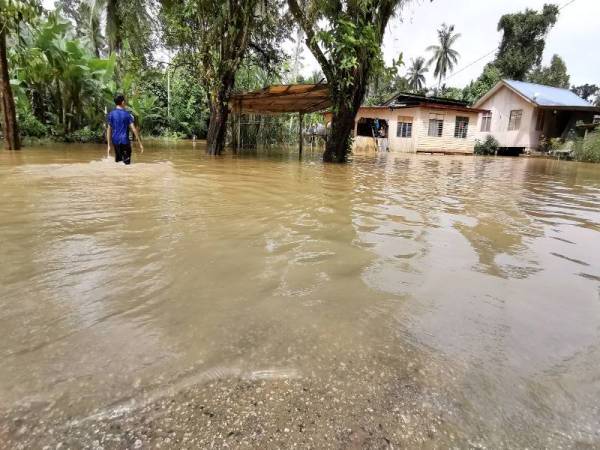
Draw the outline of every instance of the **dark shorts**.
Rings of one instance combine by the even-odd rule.
[[[115,152],[115,162],[123,162],[127,165],[131,163],[131,157],[132,151],[131,144],[130,143],[126,144],[114,144]]]

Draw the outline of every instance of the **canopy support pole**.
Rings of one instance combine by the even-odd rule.
[[[241,112],[237,112],[236,125],[236,131],[235,129],[236,137],[236,143],[237,151],[239,152],[241,148],[241,122],[242,116]]]
[[[299,112],[299,159],[303,158],[302,157],[303,149],[303,120],[304,114],[301,112]]]

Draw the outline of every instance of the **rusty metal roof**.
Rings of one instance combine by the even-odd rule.
[[[236,94],[232,95],[229,104],[232,112],[263,114],[298,113],[310,113],[324,110],[328,108],[332,105],[328,84],[292,84],[290,85],[274,85],[252,92]]]

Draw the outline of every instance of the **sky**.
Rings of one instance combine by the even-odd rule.
[[[497,31],[497,23],[503,14],[517,12],[528,8],[541,10],[545,3],[552,3],[551,0],[440,0],[412,0],[390,21],[384,37],[383,54],[387,65],[403,51],[405,64],[409,66],[411,57],[425,56],[428,60],[428,54],[425,50],[428,46],[436,43],[437,36],[436,31],[443,22],[455,25],[455,31],[462,35],[456,42],[455,48],[461,55],[455,70],[456,74],[448,78],[446,82],[449,86],[462,87],[479,76],[484,66],[494,58],[494,52],[498,47],[502,34]],[[564,59],[573,84],[577,85],[587,83],[600,85],[600,58],[598,54],[598,47],[600,27],[600,0],[575,0],[561,10],[556,24],[548,34],[544,54],[544,63],[548,63],[554,53],[559,54]],[[303,53],[304,59],[303,73],[307,75],[319,67],[307,48]],[[493,52],[489,56],[465,69],[465,67],[489,52]],[[572,0],[556,0],[553,2],[561,7]],[[437,85],[431,73],[428,78],[428,85]]]
[[[492,60],[501,38],[501,33],[497,31],[497,23],[503,14],[516,12],[529,8],[540,10],[549,0],[410,0],[389,24],[384,37],[383,54],[387,65],[403,51],[405,64],[409,66],[411,58],[427,56],[426,47],[436,43],[436,30],[442,23],[455,24],[455,31],[462,35],[456,42],[455,48],[461,55],[454,73],[445,80],[448,86],[462,87],[478,77],[486,63]],[[598,54],[598,36],[600,29],[600,0],[553,0],[561,8],[557,23],[548,34],[544,54],[544,63],[548,63],[553,54],[558,54],[565,60],[572,84],[577,85],[587,83],[600,85],[600,58]],[[308,49],[304,47],[302,73],[307,76],[320,67]],[[43,0],[44,6],[50,9],[55,0]],[[436,85],[432,75],[428,74],[428,85]],[[291,51],[294,44],[290,43],[285,47]],[[487,57],[478,62],[472,63],[491,52]]]

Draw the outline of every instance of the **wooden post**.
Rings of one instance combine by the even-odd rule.
[[[241,148],[241,122],[242,116],[241,111],[237,113],[236,124],[236,145],[238,152]]]
[[[301,111],[299,114],[299,159],[303,158],[302,157],[303,149],[303,114]]]

